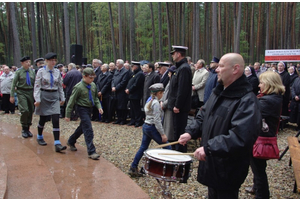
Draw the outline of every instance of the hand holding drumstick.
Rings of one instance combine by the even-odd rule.
[[[194,157],[201,161],[205,161],[206,159],[206,155],[203,147],[201,147],[197,149],[196,150],[194,153]],[[186,145],[187,141],[189,141],[191,139],[191,135],[189,133],[185,133],[181,135],[178,141],[180,143],[178,144],[185,145]]]

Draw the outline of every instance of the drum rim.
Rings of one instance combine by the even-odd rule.
[[[163,163],[172,163],[170,164],[179,163],[184,163],[184,164],[189,162],[193,162],[192,157],[188,155],[184,155],[185,157],[189,157],[189,160],[181,161],[176,161],[178,160],[174,161],[166,160],[159,158],[153,156],[148,154],[147,152],[151,151],[152,150],[156,151],[159,150],[166,150],[178,153],[182,153],[181,152],[173,150],[163,149],[148,149],[143,152],[144,156],[150,158],[148,157],[152,158],[157,161],[163,161]]]

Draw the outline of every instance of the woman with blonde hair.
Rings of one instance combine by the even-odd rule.
[[[268,129],[262,129],[258,134],[258,136],[267,137],[276,137],[280,121],[281,107],[283,99],[283,95],[285,91],[285,88],[283,84],[280,76],[277,72],[267,71],[259,75],[259,80],[260,94],[256,96],[258,97],[262,116],[262,118],[268,126]],[[269,189],[267,175],[265,170],[267,165],[266,159],[259,159],[252,156],[250,162],[251,168],[254,176],[253,180],[254,184],[252,188],[246,188],[246,191],[255,194],[255,198],[263,199],[270,198],[270,194]]]
[[[136,154],[134,159],[129,170],[129,175],[133,177],[134,176],[139,176],[141,175],[138,170],[138,166],[139,162],[143,155],[143,152],[148,149],[150,143],[152,139],[156,142],[156,143],[161,144],[167,143],[167,137],[165,134],[162,124],[162,116],[163,112],[162,110],[159,102],[162,97],[164,92],[164,88],[162,83],[157,83],[150,86],[149,89],[151,93],[151,97],[147,100],[145,105],[144,108],[146,116],[145,123],[144,121],[143,128],[143,136],[141,145],[137,153]],[[167,149],[171,149],[171,145],[164,148]]]

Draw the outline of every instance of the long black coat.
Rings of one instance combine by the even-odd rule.
[[[111,93],[111,84],[113,76],[113,74],[107,71],[105,74],[101,73],[98,77],[97,86],[98,92],[101,92],[103,98],[108,98]]]
[[[288,106],[290,98],[290,76],[288,72],[286,71],[284,71],[278,75],[282,76],[281,77],[283,84],[285,87],[285,93],[283,97],[282,110],[282,111],[281,115],[288,116],[289,116]]]
[[[174,107],[178,108],[180,112],[189,112],[191,108],[192,78],[192,74],[191,69],[187,62],[187,61],[186,57],[180,61],[176,63],[176,69],[170,81],[170,87],[168,101],[168,109],[172,111]]]
[[[119,70],[116,70],[113,77],[112,82],[112,87],[115,87],[116,89],[115,96],[116,94],[117,102],[117,109],[127,109],[128,97],[129,96],[125,93],[126,87],[128,83],[130,77],[129,76],[129,71],[123,67]]]
[[[95,72],[96,77],[95,77],[93,82],[96,84],[97,84],[98,78],[101,73],[102,73],[101,68],[102,67],[98,67]]]
[[[133,99],[138,100],[142,99],[143,95],[143,90],[144,86],[145,76],[140,67],[138,69],[134,71],[129,81],[128,82],[126,89],[130,90],[129,91],[129,96],[128,94],[129,99]]]
[[[198,176],[197,180],[201,183],[209,187],[219,190],[225,190],[238,189],[244,181],[247,176],[254,143],[261,128],[261,114],[259,108],[259,103],[257,98],[252,91],[252,88],[245,75],[243,75],[224,90],[224,86],[220,84],[214,89],[210,97],[206,103],[198,113],[196,117],[191,124],[186,127],[186,132],[190,134],[195,139],[201,137],[201,146],[203,146],[206,156],[206,161],[199,161]]]
[[[295,98],[296,96],[300,96],[300,77],[299,77],[295,79],[294,83],[291,88],[291,99],[290,108],[291,112],[290,113],[290,117],[289,121],[292,123],[297,123],[298,127],[300,125],[299,123],[300,119],[297,119],[300,117],[299,112],[300,114],[300,101],[296,101]]]
[[[147,100],[150,96],[150,92],[149,87],[154,84],[160,82],[160,76],[154,71],[150,72],[152,73],[146,75],[145,78],[143,93],[143,106],[144,106]]]
[[[167,83],[168,85],[169,79],[168,73],[167,71],[164,75],[163,73],[163,77],[160,79],[160,83],[163,83],[163,86],[166,87]]]
[[[277,129],[278,129],[281,111],[281,109],[283,97],[282,95],[272,94],[268,94],[270,95],[265,95],[259,98],[260,109],[261,111],[262,117],[268,125],[269,127],[269,131],[267,132],[263,132],[261,129],[260,131],[259,136],[268,137],[274,137],[277,133]]]

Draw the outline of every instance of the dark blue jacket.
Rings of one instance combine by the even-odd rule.
[[[66,85],[66,97],[71,96],[72,91],[74,86],[79,82],[81,81],[82,77],[82,76],[81,72],[76,69],[71,69],[66,75],[64,79],[63,80],[63,84]]]

